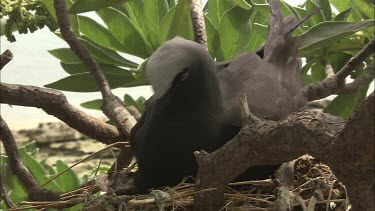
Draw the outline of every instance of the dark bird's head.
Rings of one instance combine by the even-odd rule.
[[[147,64],[147,77],[155,92],[154,97],[157,99],[161,99],[167,95],[171,97],[179,99],[182,95],[188,100],[199,99],[205,97],[209,98],[211,97],[209,92],[218,92],[213,94],[216,97],[220,99],[220,91],[217,77],[215,73],[215,64],[209,52],[201,45],[192,41],[177,37],[166,42],[157,49],[151,56]]]

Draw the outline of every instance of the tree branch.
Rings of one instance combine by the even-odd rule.
[[[100,68],[96,62],[91,56],[88,50],[82,43],[75,35],[71,27],[68,14],[65,0],[54,0],[54,4],[56,12],[59,27],[62,34],[65,40],[69,45],[72,50],[82,62],[86,65],[90,72],[94,77],[101,92],[103,100],[103,104],[102,108],[107,117],[115,123],[120,131],[120,133],[128,137],[132,128],[136,123],[135,119],[127,109],[126,109],[121,100],[112,93],[108,82]],[[124,165],[129,164],[133,156],[132,151],[128,148],[121,148],[121,151],[118,157],[116,163]],[[115,165],[119,168],[123,167],[120,165]]]
[[[310,101],[324,98],[332,94],[341,92],[339,90],[345,90],[345,78],[359,65],[369,56],[374,53],[374,45],[375,39],[372,39],[358,54],[351,59],[334,75],[323,80],[323,81],[307,85],[300,91],[299,95],[307,99],[307,101]]]
[[[13,55],[11,51],[7,49],[8,50],[4,51],[1,55],[0,62],[0,70],[2,70],[4,66],[8,64],[13,58]]]
[[[203,9],[201,0],[189,0],[191,17],[192,19],[194,33],[195,41],[196,42],[206,47],[207,49],[207,36],[206,32],[205,21],[203,12],[202,7]]]
[[[4,162],[1,168],[1,179],[0,183],[1,193],[1,197],[3,200],[5,204],[8,208],[14,208],[16,207],[12,200],[10,198],[7,191],[6,185],[7,183],[6,178],[7,164],[5,163]]]
[[[29,199],[36,201],[54,201],[60,199],[59,193],[49,190],[42,188],[34,178],[21,159],[18,153],[18,149],[14,137],[11,132],[8,126],[0,115],[0,138],[4,146],[5,151],[8,158],[8,163],[13,173],[19,178],[21,182],[29,192]]]
[[[329,114],[311,111],[307,111],[291,114],[285,119],[276,122],[260,119],[252,115],[244,121],[241,131],[235,138],[218,150],[210,154],[202,152],[195,152],[199,168],[196,182],[195,209],[200,210],[219,210],[224,204],[224,189],[226,185],[249,167],[255,165],[272,165],[292,160],[304,154],[309,154],[329,165],[335,174],[348,188],[350,198],[354,209],[361,210],[372,210],[374,198],[374,151],[373,147],[374,141],[374,95],[372,93],[347,123],[339,118]],[[213,191],[201,191],[201,190],[213,188]],[[365,190],[357,187],[359,182]]]
[[[58,22],[62,35],[72,50],[83,63],[88,67],[89,71],[93,76],[101,92],[103,99],[103,110],[106,115],[113,121],[114,121],[124,135],[129,136],[132,127],[135,125],[136,121],[132,115],[128,112],[122,103],[123,102],[112,93],[108,82],[105,76],[100,68],[96,62],[91,56],[89,51],[75,35],[71,27],[68,14],[65,0],[54,0],[54,4],[56,11]]]
[[[56,117],[78,131],[88,136],[105,144],[109,144],[120,141],[125,139],[125,137],[120,135],[115,127],[90,116],[74,107],[68,102],[64,94],[59,91],[52,89],[43,88],[32,86],[16,85],[1,83],[0,86],[0,96],[1,94],[0,102],[13,105],[26,106],[34,107],[43,109],[47,113]]]

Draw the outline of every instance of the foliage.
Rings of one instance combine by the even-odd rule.
[[[123,57],[124,53],[143,58],[149,57],[161,44],[177,35],[193,40],[193,32],[189,10],[188,1],[151,1],[131,0],[126,2],[112,1],[112,6],[104,5],[101,8],[95,0],[77,0],[70,10],[71,14],[94,10],[103,21],[105,26],[88,17],[78,15],[80,37],[103,69],[110,83],[112,88],[137,86],[148,84],[144,73],[146,65],[140,65],[138,69],[134,69],[138,64],[132,63]],[[326,70],[331,65],[336,72],[374,36],[374,19],[368,19],[374,15],[374,6],[366,0],[362,0],[363,6],[359,6],[357,2],[346,0],[342,1],[330,0],[307,0],[302,6],[292,6],[282,1],[280,5],[284,16],[291,15],[300,18],[320,7],[321,9],[293,33],[300,41],[299,55],[307,60],[302,70],[301,75],[306,84],[320,81],[327,77]],[[269,13],[268,5],[262,0],[247,1],[243,0],[209,0],[204,8],[209,52],[218,61],[231,59],[245,51],[255,52],[266,39]],[[61,60],[62,67],[70,76],[45,86],[62,90],[81,92],[87,92],[98,91],[93,80],[84,66],[69,49],[56,49],[51,51],[52,55]],[[338,96],[338,100],[334,100],[326,111],[342,117],[346,118],[365,97],[366,90],[361,90],[352,102],[351,97]],[[352,74],[352,80],[367,71],[372,71],[364,65]],[[373,58],[369,58],[366,63],[371,62]],[[93,102],[89,102],[82,105],[87,105]]]
[[[36,145],[35,140],[29,143],[18,149],[18,153],[20,154],[20,157],[33,176],[38,182],[40,185],[47,181],[51,177],[68,168],[68,166],[59,160],[52,166],[46,165],[45,160],[41,162],[37,161],[36,157],[39,150]],[[45,187],[51,190],[61,192],[65,192],[73,190],[79,187],[83,181],[80,181],[74,171],[70,169],[46,185]],[[6,171],[6,184],[9,195],[12,201],[16,203],[24,201],[27,201],[27,191],[22,184],[18,178],[10,171],[8,163]],[[8,162],[7,156],[2,155],[0,160],[1,168],[3,168],[3,164]],[[81,209],[82,205],[81,205],[66,209],[72,211]],[[0,204],[1,209],[6,209],[6,206],[2,200]]]
[[[41,29],[45,26],[49,27],[51,31],[57,30],[57,25],[55,20],[54,20],[44,4],[42,0],[1,0],[0,18],[2,19],[1,24],[1,35],[6,35],[8,41],[12,42],[16,41],[13,31],[17,30],[21,34],[25,34],[30,31],[32,33],[37,30]],[[3,20],[4,17],[7,17],[7,19]]]

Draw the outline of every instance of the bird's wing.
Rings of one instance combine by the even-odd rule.
[[[145,102],[145,106],[144,111],[141,117],[136,124],[132,129],[130,135],[130,141],[131,147],[137,158],[139,159],[140,155],[139,154],[142,150],[143,143],[144,139],[142,136],[146,134],[142,131],[146,130],[147,125],[146,124],[147,120],[151,115],[154,109],[155,99],[154,95],[153,95]],[[149,115],[146,114],[151,114]]]

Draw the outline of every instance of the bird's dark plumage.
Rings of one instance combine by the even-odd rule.
[[[193,152],[197,150],[203,150],[211,152],[219,148],[236,135],[241,126],[239,96],[246,93],[249,103],[250,112],[259,117],[277,120],[299,109],[303,104],[297,94],[302,85],[299,74],[300,66],[300,61],[297,57],[297,42],[288,36],[283,30],[284,26],[280,15],[276,14],[276,20],[271,18],[270,22],[275,22],[280,25],[270,32],[265,45],[259,53],[245,53],[232,60],[215,63],[205,48],[197,43],[180,38],[175,38],[165,43],[155,51],[148,61],[147,68],[147,76],[153,88],[155,93],[146,103],[145,111],[142,117],[131,132],[130,142],[138,163],[138,175],[136,179],[136,185],[143,190],[162,186],[175,185],[188,175],[195,176],[197,169],[196,161]],[[253,167],[246,172],[247,179],[260,179],[270,174],[277,167],[271,166]],[[289,19],[287,24],[292,23]]]
[[[184,177],[188,175],[195,175],[197,166],[193,152],[197,150],[206,150],[210,152],[219,148],[238,131],[238,127],[225,126],[222,116],[223,112],[221,93],[215,70],[215,63],[205,48],[198,44],[181,38],[176,38],[162,45],[150,58],[148,62],[147,75],[154,89],[155,93],[148,101],[142,118],[132,131],[131,138],[131,145],[136,156],[141,180],[138,184],[142,189],[176,184]]]

